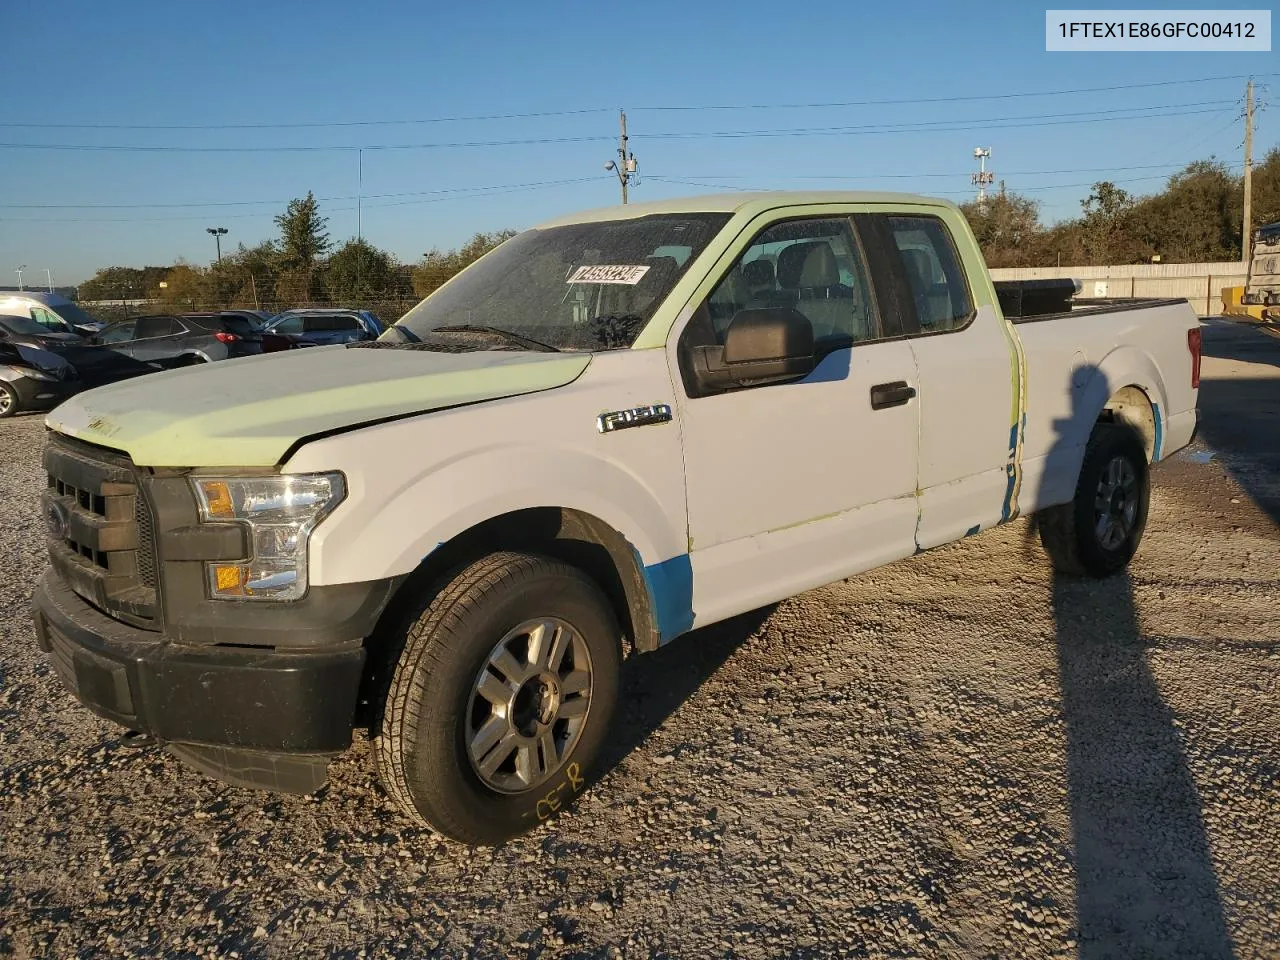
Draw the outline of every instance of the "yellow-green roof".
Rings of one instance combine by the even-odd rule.
[[[684,214],[704,212],[745,213],[751,216],[777,207],[822,204],[848,203],[867,204],[917,204],[953,207],[950,201],[907,193],[868,191],[830,191],[793,191],[729,192],[642,202],[583,211],[559,217],[538,225],[538,229],[571,224],[635,218],[656,214]]]

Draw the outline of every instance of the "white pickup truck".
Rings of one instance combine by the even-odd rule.
[[[1005,317],[999,301],[1021,302],[1020,290],[998,292],[956,206],[916,196],[864,193],[731,194],[626,206],[566,217],[516,235],[449,282],[371,344],[315,348],[154,375],[77,395],[50,414],[43,513],[52,563],[34,590],[35,633],[66,684],[90,708],[225,781],[283,791],[315,791],[356,728],[368,728],[381,781],[408,816],[462,842],[499,843],[562,810],[587,784],[612,728],[623,652],[649,652],[691,630],[1038,511],[1043,543],[1060,570],[1102,577],[1120,570],[1138,548],[1148,509],[1148,465],[1189,443],[1196,429],[1201,329],[1186,301],[1143,301],[1027,317]]]

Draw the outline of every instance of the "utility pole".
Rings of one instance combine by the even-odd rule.
[[[221,236],[229,232],[227,228],[223,227],[208,227],[205,231],[214,236],[216,245],[217,257],[217,261],[220,266],[221,263],[220,240]]]
[[[26,268],[25,264],[18,267],[15,272],[16,272],[18,279],[18,286],[19,292],[23,292],[23,281],[22,276],[23,272]]]
[[[1247,268],[1251,261],[1252,226],[1251,221],[1252,163],[1253,126],[1254,122],[1254,88],[1252,78],[1249,78],[1246,90],[1244,119],[1245,123],[1244,139],[1243,192],[1242,253],[1242,259]]]
[[[618,177],[621,189],[621,201],[624,205],[628,203],[628,187],[630,179],[637,174],[637,162],[633,154],[629,153],[626,115],[624,111],[620,109],[620,135],[617,161],[609,161],[605,166],[606,170],[614,171]]]
[[[49,293],[53,293],[51,270],[49,268],[45,268],[46,275],[47,279],[47,289]]]

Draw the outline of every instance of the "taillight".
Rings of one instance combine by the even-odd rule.
[[[226,343],[233,343],[238,341],[240,337],[231,333],[219,331],[215,333],[215,337],[219,342]]]
[[[1187,342],[1189,351],[1191,355],[1191,385],[1193,389],[1200,387],[1202,347],[1202,329],[1197,327],[1187,331]]]

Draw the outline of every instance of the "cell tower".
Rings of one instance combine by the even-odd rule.
[[[978,202],[980,206],[986,204],[986,188],[995,181],[995,174],[986,170],[986,161],[991,155],[991,148],[975,147],[972,155],[979,164],[979,170],[971,175],[971,183],[978,188]]]

